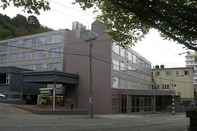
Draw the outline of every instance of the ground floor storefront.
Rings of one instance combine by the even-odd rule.
[[[113,92],[112,97],[112,112],[115,113],[123,113],[142,112],[154,112],[159,111],[157,112],[167,111],[171,111],[171,110],[173,95],[165,93],[165,94],[158,93],[154,95],[149,91],[149,94],[147,91],[147,94],[139,93],[139,92],[135,94],[129,93],[131,92],[127,90],[117,91],[117,90]]]

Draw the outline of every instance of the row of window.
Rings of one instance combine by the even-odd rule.
[[[144,68],[148,68],[151,69],[151,65],[146,63],[146,62],[142,60],[135,55],[133,54],[129,51],[117,45],[113,44],[112,49],[112,51],[118,55],[119,55],[128,61],[132,62],[130,63],[138,64],[144,67]]]
[[[6,73],[0,73],[0,84],[9,84],[10,82],[10,75]]]
[[[147,83],[133,82],[126,80],[116,77],[112,77],[112,88],[121,89],[149,89],[149,85]]]
[[[171,85],[167,84],[164,84],[160,85],[152,85],[152,89],[172,89],[177,86],[175,85],[177,84],[169,84]]]
[[[62,67],[62,63],[51,63],[47,64],[41,64],[27,65],[23,65],[19,67],[32,70],[42,71],[47,70],[55,70],[62,71],[63,70]]]
[[[186,76],[190,75],[190,72],[186,70],[182,71],[176,71],[176,75],[177,77],[182,76]],[[165,71],[165,75],[168,76],[173,75],[174,72],[170,71]],[[161,75],[161,71],[155,71],[155,76],[160,76]]]
[[[0,47],[0,51],[10,50],[11,48],[11,50],[15,48],[13,47],[17,47],[32,48],[39,48],[39,49],[43,47],[43,48],[47,46],[46,45],[54,43],[59,43],[63,42],[64,37],[62,36],[64,35],[53,35],[49,36],[44,36],[32,38],[20,40],[13,41],[8,43],[3,43],[1,44],[5,45]],[[13,46],[12,47],[12,48],[9,47]]]
[[[27,52],[12,54],[8,55],[4,54],[0,54],[0,64],[5,64],[7,61],[10,62],[25,60],[32,60],[36,59],[37,60],[50,58],[63,57],[63,48],[59,47],[55,47],[57,48],[52,48],[48,51],[50,52],[39,51],[33,52]]]
[[[116,71],[134,71],[138,70],[144,72],[151,72],[151,70],[147,68],[145,68],[140,65],[136,65],[124,62],[125,61],[121,61],[114,59],[112,61],[112,69]]]

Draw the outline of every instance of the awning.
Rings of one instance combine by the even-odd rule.
[[[78,84],[79,80],[79,76],[75,74],[66,73],[57,71],[44,71],[38,72],[30,71],[32,72],[27,71],[29,72],[24,72],[23,77],[24,75],[24,82],[27,83],[25,82],[29,83],[27,82],[33,83],[50,84],[54,83],[61,84]]]

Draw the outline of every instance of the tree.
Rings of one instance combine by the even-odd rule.
[[[44,10],[45,11],[50,9],[49,4],[50,3],[46,0],[1,0],[0,3],[0,7],[2,7],[4,9],[11,5],[14,5],[16,7],[23,7],[25,11],[28,11],[26,12],[31,13],[40,14],[40,10]]]
[[[94,7],[98,7],[102,13],[98,18],[107,25],[108,31],[114,40],[120,43],[124,47],[133,45],[147,34],[151,28],[157,29],[160,33],[163,38],[167,39],[171,39],[181,44],[185,45],[188,49],[197,50],[197,0],[74,0],[84,9]]]
[[[0,40],[12,38],[16,37],[21,36],[29,35],[39,33],[50,31],[51,31],[51,29],[46,27],[42,26],[37,18],[38,17],[36,17],[32,15],[27,18],[24,16],[19,14],[13,18],[11,18],[5,15],[0,14]]]

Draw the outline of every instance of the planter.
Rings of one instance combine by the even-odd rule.
[[[197,131],[197,111],[196,110],[192,110],[190,111],[186,111],[186,117],[189,117],[190,120],[189,131]]]

